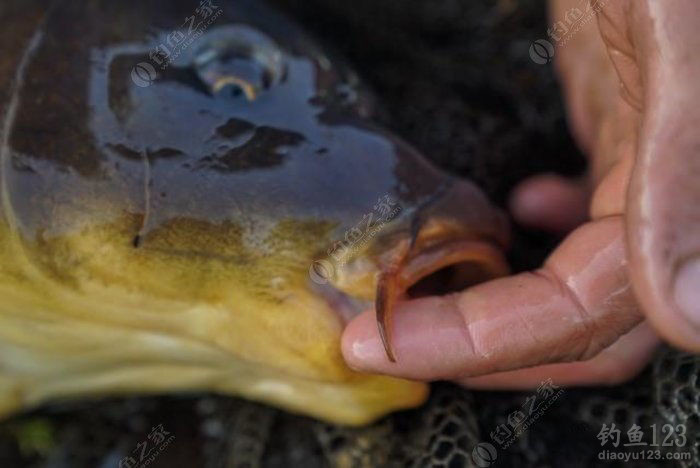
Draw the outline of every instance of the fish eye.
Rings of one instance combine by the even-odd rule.
[[[238,24],[220,27],[208,32],[201,40],[201,45],[193,55],[192,64],[197,74],[212,95],[235,98],[243,96],[249,101],[254,101],[262,93],[279,83],[283,78],[285,73],[284,54],[273,40],[261,32],[247,25]]]

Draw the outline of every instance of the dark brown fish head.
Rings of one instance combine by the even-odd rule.
[[[373,101],[353,72],[333,59],[293,23],[258,1],[215,2],[163,1],[125,2],[99,1],[35,2],[8,0],[0,8],[8,27],[0,31],[0,41],[9,51],[0,62],[0,104],[2,111],[0,262],[0,347],[13,351],[0,354],[0,413],[5,413],[60,396],[201,389],[239,395],[336,422],[360,424],[397,409],[418,405],[426,396],[426,384],[354,373],[343,362],[339,344],[348,306],[376,300],[384,333],[393,303],[412,287],[434,289],[422,279],[452,267],[451,288],[502,274],[505,268],[501,254],[507,231],[503,218],[473,184],[445,175],[404,142],[370,123]]]

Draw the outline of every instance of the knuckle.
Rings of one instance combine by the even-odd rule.
[[[562,352],[565,361],[582,361],[590,359],[598,353],[602,348],[598,339],[599,325],[593,315],[584,304],[578,292],[562,279],[562,275],[551,264],[547,263],[535,273],[550,284],[552,290],[557,291],[566,305],[562,313],[570,317],[575,325],[568,340],[561,345],[566,347]]]

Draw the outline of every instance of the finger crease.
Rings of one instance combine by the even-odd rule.
[[[461,294],[451,294],[444,297],[445,300],[449,301],[448,306],[451,310],[459,316],[462,324],[462,333],[467,347],[467,351],[473,355],[483,357],[487,355],[487,353],[482,353],[478,352],[472,332],[465,316],[461,311],[459,301]]]
[[[584,340],[584,345],[581,351],[576,351],[572,357],[576,360],[584,360],[595,354],[599,350],[594,350],[593,343],[596,332],[596,325],[591,315],[580,299],[577,293],[566,281],[562,280],[558,273],[550,265],[546,265],[536,273],[545,279],[556,286],[562,296],[566,298],[573,306],[575,312],[579,319],[577,323],[580,330],[580,334]]]

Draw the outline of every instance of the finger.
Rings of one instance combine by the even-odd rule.
[[[535,388],[543,381],[550,378],[559,385],[569,386],[618,385],[631,379],[644,369],[661,341],[647,322],[643,322],[593,358],[586,361],[567,363],[548,364],[529,368],[490,374],[479,377],[469,377],[457,379],[458,383],[472,389],[511,390],[522,390]]]
[[[622,220],[618,217],[611,217],[584,225],[575,231],[559,246],[540,270],[484,283],[459,294],[409,301],[398,306],[394,324],[394,346],[397,362],[393,364],[387,359],[376,329],[374,312],[366,312],[355,318],[345,329],[342,342],[343,354],[349,365],[356,369],[424,380],[480,375],[548,363],[584,360],[589,359],[634,327],[642,319],[636,307],[627,278]]]
[[[561,37],[555,34],[550,38],[555,39],[555,63],[565,100],[569,125],[573,136],[584,153],[590,155],[597,137],[602,116],[609,112],[610,103],[619,93],[618,80],[596,26],[591,22],[580,27],[575,34],[571,34]],[[566,20],[572,12],[579,8],[583,8],[581,0],[554,0],[549,2],[551,22]],[[591,13],[586,9],[586,15]]]
[[[514,217],[521,224],[525,226],[560,233],[567,233],[584,222],[588,215],[588,207],[589,191],[584,181],[576,182],[554,174],[547,174],[532,177],[519,184],[514,190],[511,199],[510,207]]]
[[[700,44],[700,30],[697,26],[700,4],[696,0],[648,1],[620,2],[605,9],[599,24],[624,86],[626,99],[642,111],[641,136],[627,195],[628,235],[632,284],[646,315],[662,336],[677,345],[693,351],[700,351],[700,134],[697,130],[700,125],[700,57],[696,54]]]

